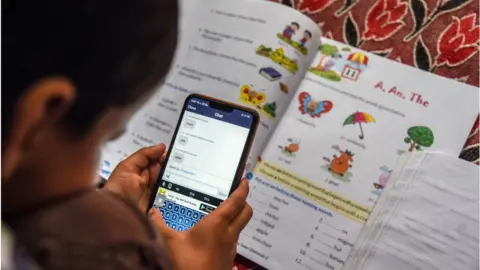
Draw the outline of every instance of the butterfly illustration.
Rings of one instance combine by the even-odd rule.
[[[305,92],[301,92],[299,96],[300,107],[299,108],[302,114],[307,114],[311,116],[312,117],[319,117],[323,114],[327,113],[328,112],[332,109],[333,105],[334,104],[330,101],[326,100],[317,102],[318,101],[313,100],[309,93]]]

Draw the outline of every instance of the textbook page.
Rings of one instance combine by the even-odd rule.
[[[391,270],[402,269],[479,269],[479,170],[478,165],[450,156],[440,153],[418,152],[403,155],[393,170],[390,182],[359,237],[358,242],[346,264],[347,269]]]
[[[171,73],[164,84],[128,125],[128,130],[125,135],[116,141],[107,145],[101,170],[101,175],[106,178],[118,162],[139,148],[159,143],[169,143],[185,98],[191,93],[199,93],[254,108],[259,112],[261,119],[246,170],[251,170],[267,139],[288,105],[315,55],[320,42],[321,31],[317,25],[307,17],[295,10],[279,4],[266,1],[242,1],[208,0],[199,5],[198,1],[188,0],[182,2],[182,6],[195,5],[195,12],[189,7],[188,16],[182,16],[182,37],[177,59],[173,64]]]
[[[104,179],[108,179],[109,175],[119,162],[141,147],[140,145],[150,145],[154,142],[144,142],[148,139],[140,131],[137,138],[137,133],[132,131],[138,122],[142,122],[148,125],[153,125],[153,121],[146,122],[148,115],[146,112],[148,107],[153,106],[151,103],[155,103],[155,98],[163,87],[163,81],[151,98],[135,113],[127,124],[125,132],[122,136],[113,141],[106,143],[102,149],[99,175]],[[192,35],[191,31],[193,31],[188,22],[185,18],[189,18],[193,16],[201,6],[201,1],[180,0],[179,3],[180,20],[179,18],[177,47],[172,64],[176,62],[181,62],[184,57],[188,47],[189,39]],[[174,73],[171,68],[164,81],[169,81]],[[174,121],[168,121],[164,123],[167,124]],[[161,140],[164,136],[158,139]]]
[[[438,150],[457,157],[478,114],[478,88],[427,73],[327,39],[322,39],[320,50],[299,89],[268,143],[251,178],[251,187],[248,201],[254,210],[253,219],[241,235],[238,253],[269,269],[341,269],[359,234],[389,177],[391,171],[400,153],[427,150]]]

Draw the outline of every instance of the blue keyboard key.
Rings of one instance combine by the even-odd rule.
[[[160,209],[168,226],[178,231],[184,231],[189,229],[197,223],[201,219],[206,215],[204,213],[187,208],[173,202],[169,201],[165,201],[165,205]]]

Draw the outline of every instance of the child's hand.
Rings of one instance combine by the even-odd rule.
[[[104,190],[111,192],[133,201],[139,206],[140,210],[144,213],[146,212],[151,194],[159,175],[160,169],[166,157],[165,144],[161,144],[155,146],[144,148],[136,152],[120,163],[117,166],[110,176],[104,188]]]
[[[178,232],[168,227],[158,210],[154,208],[150,209],[149,216],[151,220],[158,230],[164,241],[167,253],[173,264],[175,270],[188,270],[192,269],[203,270],[232,270],[234,259],[236,254],[238,237],[240,233],[252,217],[252,208],[247,204],[246,200],[249,188],[247,179],[243,179],[239,186],[226,201],[220,204],[218,208],[201,220],[192,228],[184,232]]]

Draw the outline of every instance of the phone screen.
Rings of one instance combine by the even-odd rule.
[[[152,205],[161,211],[163,217],[168,225],[175,230],[182,231],[191,227],[207,214],[214,210],[220,203],[228,197],[232,189],[244,151],[247,146],[250,134],[254,124],[254,115],[250,112],[223,105],[219,106],[219,103],[195,97],[187,99],[166,163],[158,183],[158,189]]]

